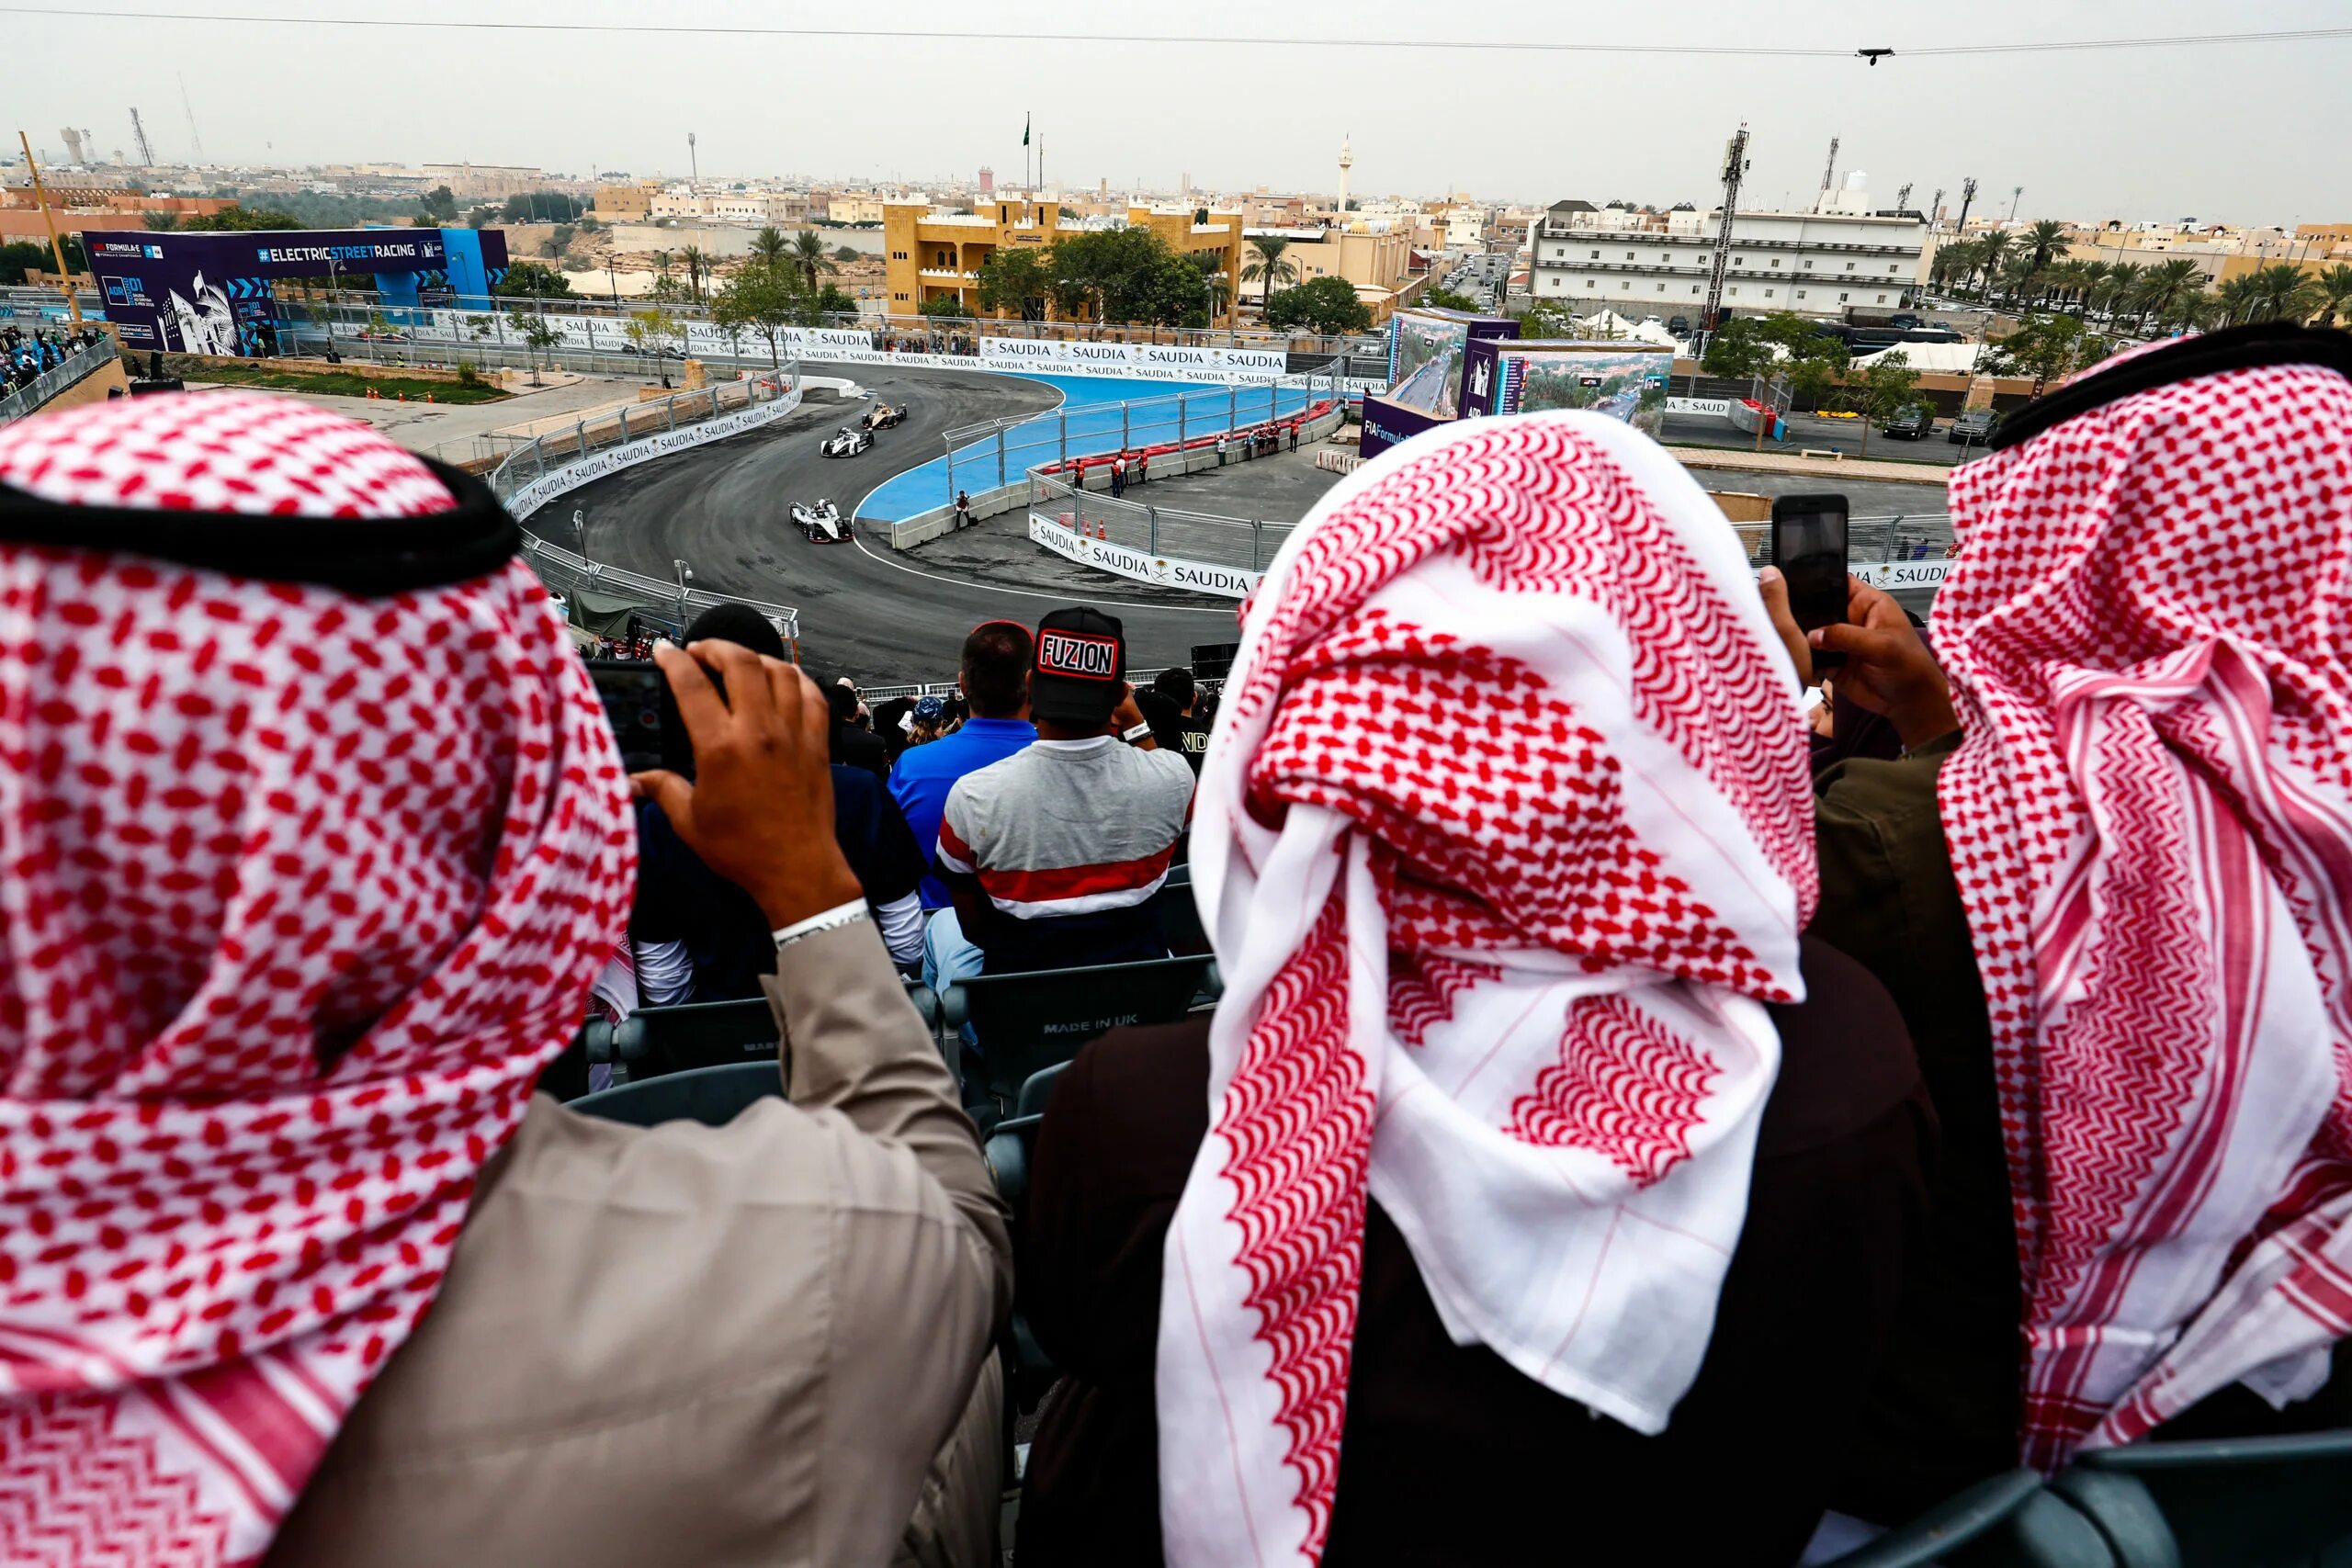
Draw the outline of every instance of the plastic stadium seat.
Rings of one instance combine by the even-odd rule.
[[[2278,1437],[2178,1442],[2156,1440],[2085,1453],[2051,1488],[2092,1521],[2109,1543],[2121,1568],[2352,1568],[2352,1429]]]
[[[1175,1021],[1190,1011],[1213,962],[1203,954],[1097,966],[977,977],[949,987],[941,998],[943,1016],[952,1034],[967,1021],[975,1028],[984,1063],[979,1084],[966,1083],[967,1104],[1012,1106],[1034,1074],[1072,1059],[1083,1044],[1120,1024]],[[992,1125],[993,1113],[981,1118]]]
[[[739,1063],[673,1073],[594,1092],[571,1102],[571,1109],[583,1114],[646,1128],[675,1121],[689,1121],[710,1126],[724,1125],[759,1099],[782,1094],[780,1072],[773,1061]]]
[[[631,1081],[692,1069],[753,1060],[774,1060],[777,1055],[777,1031],[770,1005],[763,998],[643,1009],[599,1033],[599,1020],[583,1030],[588,1062],[612,1062],[623,1067]],[[904,981],[906,994],[935,1040],[941,1007],[936,994],[919,982]]]
[[[1010,1116],[998,1123],[988,1139],[983,1152],[1000,1195],[1017,1214],[1023,1211],[1031,1168],[1031,1158],[1039,1124],[1054,1087],[1069,1064],[1058,1063],[1031,1076],[1022,1087]]]
[[[2038,1472],[2018,1470],[1985,1479],[1866,1546],[1834,1559],[1826,1568],[2119,1568],[2118,1559],[2091,1523],[2048,1490]]]

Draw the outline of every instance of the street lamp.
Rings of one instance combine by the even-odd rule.
[[[684,560],[673,558],[673,571],[676,575],[679,595],[679,621],[682,637],[686,620],[688,585],[693,580],[694,574]]]

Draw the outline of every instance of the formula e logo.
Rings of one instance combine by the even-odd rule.
[[[1119,642],[1107,636],[1049,631],[1041,637],[1038,651],[1038,671],[1042,673],[1104,682],[1114,678],[1119,663]]]

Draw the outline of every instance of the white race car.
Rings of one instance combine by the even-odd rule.
[[[829,499],[820,499],[812,505],[795,504],[791,510],[793,520],[809,541],[819,543],[842,542],[852,536],[853,525],[850,520],[843,518],[833,502]]]
[[[854,457],[868,450],[873,446],[873,436],[866,431],[847,425],[839,428],[833,436],[826,439],[820,448],[821,456],[828,457]]]

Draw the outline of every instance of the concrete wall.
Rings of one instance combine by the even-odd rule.
[[[42,405],[37,413],[63,410],[89,403],[106,400],[112,389],[120,389],[128,396],[129,381],[120,360],[117,359],[83,378]]]

